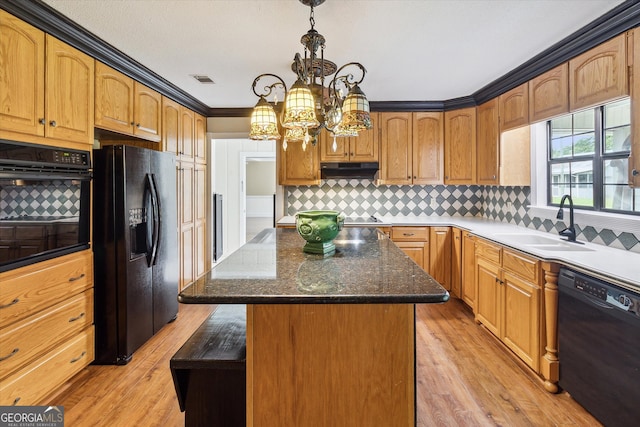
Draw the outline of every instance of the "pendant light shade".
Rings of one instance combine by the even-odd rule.
[[[358,132],[372,127],[370,115],[369,103],[365,95],[356,83],[350,90],[343,104],[343,118],[340,125],[345,131],[351,131]]]
[[[315,112],[315,103],[313,95],[310,89],[302,80],[298,79],[287,93],[285,100],[285,111],[282,123],[283,127],[288,128],[314,128],[320,125]]]
[[[275,140],[280,139],[280,135],[278,129],[277,117],[273,106],[262,96],[254,108],[251,115],[250,134],[250,139],[259,140]]]

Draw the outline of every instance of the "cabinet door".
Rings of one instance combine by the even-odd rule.
[[[462,284],[462,256],[463,252],[462,245],[462,231],[457,228],[452,228],[451,231],[452,240],[451,253],[451,290],[450,288],[451,295],[457,298],[461,298],[462,294],[461,286]]]
[[[640,29],[634,29],[630,40],[632,45],[631,55],[633,62],[631,78],[632,82],[631,93],[631,106],[632,116],[631,121],[635,124],[640,123]],[[629,161],[629,186],[636,188],[640,188],[640,125],[632,125],[631,151]]]
[[[206,118],[198,114],[195,114],[195,161],[202,164],[206,163],[207,159],[206,123]]]
[[[529,81],[529,113],[530,123],[533,123],[549,119],[556,116],[568,113],[569,108],[568,63],[563,63],[555,68]]]
[[[206,222],[207,216],[207,207],[206,174],[206,166],[197,164],[194,171],[194,182],[195,186],[194,193],[195,219],[194,238],[195,238],[194,245],[195,278],[202,276],[206,272],[207,266]]]
[[[304,151],[300,142],[289,142],[286,152],[280,144],[280,185],[316,185],[320,183],[319,160],[319,144],[314,145],[308,144]]]
[[[163,151],[171,152],[177,155],[178,154],[179,142],[181,135],[180,127],[181,123],[180,105],[176,102],[162,96],[163,123],[162,130],[162,135]]]
[[[476,320],[480,322],[497,337],[501,336],[500,332],[502,303],[502,295],[500,281],[501,272],[498,266],[479,257],[476,257],[476,299],[475,308]]]
[[[349,138],[349,160],[355,162],[377,162],[379,159],[378,126],[378,113],[370,113],[373,127],[370,129],[359,132],[359,136]]]
[[[463,243],[462,254],[462,300],[474,310],[475,305],[475,292],[476,288],[475,281],[475,238],[469,232],[465,231],[462,234]]]
[[[622,34],[574,58],[569,61],[570,111],[597,105],[629,94],[628,87],[626,59],[626,34]]]
[[[67,141],[82,143],[92,146],[94,141],[94,62],[93,58],[46,34],[46,57],[45,112],[47,123],[45,129],[45,136]]]
[[[178,208],[179,212],[178,217],[180,232],[180,289],[182,289],[193,281],[195,277],[194,264],[195,223],[194,212],[194,170],[193,163],[187,162],[180,162],[179,165],[177,185],[179,189],[178,194]]]
[[[540,338],[541,334],[539,322],[540,316],[540,289],[533,284],[505,271],[504,276],[504,316],[502,341],[523,360],[537,372],[539,368],[540,350]]]
[[[335,151],[334,148],[334,138],[332,134],[325,129],[323,129],[320,134],[318,140],[320,155],[320,162],[345,162],[349,160],[349,146],[350,138],[340,137],[335,137]]]
[[[134,87],[134,95],[135,99],[134,104],[134,135],[152,141],[157,142],[161,140],[162,106],[162,96],[157,92],[139,83],[135,82]]]
[[[498,115],[498,99],[494,99],[477,107],[477,183],[484,185],[497,185],[499,182],[499,171],[498,167],[499,159],[499,142]]]
[[[474,107],[445,112],[445,184],[475,184],[476,176],[476,111]]]
[[[429,242],[410,242],[401,241],[394,243],[421,268],[426,271],[429,265],[429,260],[430,256],[429,251]]]
[[[0,73],[0,137],[12,138],[3,132],[9,131],[32,135],[44,136],[45,107],[44,94],[45,70],[45,33],[0,9],[0,62],[2,69]]]
[[[529,124],[529,97],[528,82],[527,82],[499,96],[500,120],[500,132]]]
[[[451,291],[451,255],[452,251],[451,232],[450,227],[430,227],[430,244],[429,259],[430,261],[428,269],[429,274],[447,290]]]
[[[96,61],[95,66],[95,111],[94,118],[96,127],[102,128],[131,135],[133,131],[134,87],[134,83],[132,79],[104,64]]]
[[[193,161],[195,149],[194,144],[195,144],[194,113],[190,110],[181,106],[180,109],[180,138],[178,139],[179,147],[179,156],[183,159]]]
[[[396,113],[379,113],[381,157],[380,162],[380,177],[381,183],[388,184],[396,184],[400,185],[412,183],[412,133],[413,129],[412,124],[412,113],[406,113],[398,112]]]
[[[442,184],[444,181],[444,124],[443,119],[445,115],[441,112],[421,112],[417,113],[413,113],[412,122],[413,129],[412,150],[412,184],[429,185]]]

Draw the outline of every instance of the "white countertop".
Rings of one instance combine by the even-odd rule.
[[[481,218],[465,217],[430,216],[376,216],[381,222],[374,223],[368,222],[366,226],[437,226],[453,226],[470,231],[473,234],[531,255],[543,260],[557,262],[566,266],[610,281],[640,293],[640,254],[633,252],[585,242],[582,244],[566,242],[573,250],[559,251],[545,249],[543,245],[521,244],[522,237],[512,235],[517,234],[529,236],[538,236],[544,239],[562,240],[557,233],[550,233],[533,230],[528,228]],[[285,216],[278,221],[277,225],[295,225],[295,216]]]

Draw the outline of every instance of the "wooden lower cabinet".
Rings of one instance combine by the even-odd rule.
[[[463,249],[462,230],[455,227],[451,229],[452,242],[451,247],[451,277],[450,279],[451,287],[450,291],[452,296],[461,299],[462,297],[462,279],[463,257]]]
[[[424,270],[428,271],[430,264],[430,240],[429,227],[421,226],[422,227],[412,226],[391,227],[391,238],[397,246]]]
[[[474,308],[476,299],[475,294],[476,287],[475,284],[475,237],[467,231],[462,231],[462,269],[461,298],[469,307]]]
[[[0,343],[0,405],[35,405],[94,360],[93,297],[93,257],[90,249],[5,272],[0,273]]]
[[[542,285],[542,268],[539,260],[486,241],[478,239],[475,246],[476,266],[476,297],[474,309],[476,321],[482,324],[495,335],[520,358],[536,372],[540,372],[540,362],[543,351],[543,305],[541,301]]]

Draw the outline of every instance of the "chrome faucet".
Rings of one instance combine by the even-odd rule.
[[[570,216],[569,220],[570,222],[568,227],[560,231],[559,234],[561,236],[565,236],[569,242],[576,242],[576,233],[574,223],[574,211],[572,198],[568,194],[563,196],[560,203],[560,207],[558,212],[556,218],[562,221],[564,217],[563,212],[563,208],[566,200],[569,199],[569,206]]]

